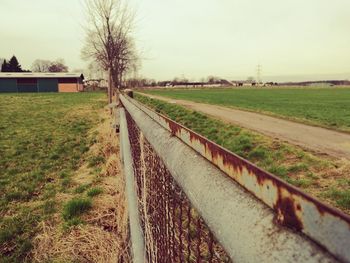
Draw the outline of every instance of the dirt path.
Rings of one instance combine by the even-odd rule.
[[[326,154],[334,157],[350,159],[350,134],[347,134],[319,127],[311,126],[256,113],[228,108],[220,106],[193,102],[183,100],[179,100],[141,93],[143,95],[172,103],[175,103],[220,119],[224,121],[233,123],[238,125],[261,133],[302,147],[320,154]]]

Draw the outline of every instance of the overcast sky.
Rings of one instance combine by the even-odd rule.
[[[196,79],[210,75],[216,75],[229,78],[242,78],[256,75],[256,66],[261,63],[263,76],[294,75],[325,75],[330,76],[338,74],[350,77],[350,43],[350,0],[129,0],[137,13],[135,36],[143,59],[141,75],[158,79],[170,79],[176,76],[184,76],[191,79]],[[79,57],[84,38],[82,27],[84,16],[80,0],[0,0],[0,57],[8,58],[15,53],[25,69],[29,68],[35,59],[49,59],[64,58],[71,70],[85,67],[86,63]]]

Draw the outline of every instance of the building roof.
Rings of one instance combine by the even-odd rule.
[[[52,72],[45,73],[25,72],[0,72],[0,79],[3,78],[80,78],[84,79],[84,78],[83,74],[79,73],[50,73]]]

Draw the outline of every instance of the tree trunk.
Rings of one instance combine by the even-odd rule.
[[[116,97],[115,95],[116,99],[116,103],[120,104],[119,103],[119,99],[120,91],[119,89],[116,89]]]
[[[113,87],[112,72],[110,68],[108,71],[109,80],[108,83],[108,101],[110,105],[112,103],[113,91]]]

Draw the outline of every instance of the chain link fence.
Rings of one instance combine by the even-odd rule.
[[[221,246],[217,241],[203,220],[192,206],[184,193],[177,184],[159,156],[158,157],[151,145],[147,141],[138,127],[131,117],[127,112],[126,114],[130,141],[134,167],[134,172],[137,186],[138,206],[145,241],[146,255],[148,262],[231,262],[229,257]]]

